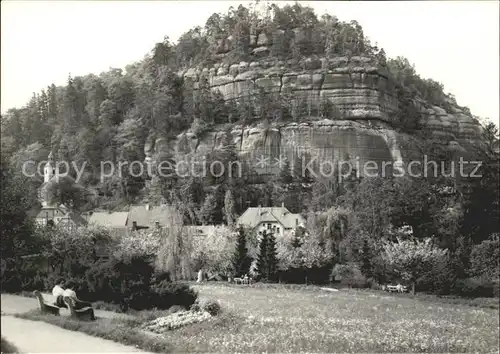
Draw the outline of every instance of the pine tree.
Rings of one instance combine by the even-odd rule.
[[[371,257],[371,252],[369,243],[367,239],[365,239],[363,243],[362,249],[361,264],[361,271],[366,278],[371,278],[373,274],[372,270]]]
[[[250,269],[252,259],[248,255],[248,249],[246,245],[246,236],[243,228],[241,226],[238,231],[238,237],[234,256],[233,257],[233,267],[235,276],[240,277],[248,273]]]
[[[225,181],[231,181],[235,176],[236,178],[238,173],[237,169],[237,165],[235,164],[238,160],[238,156],[236,148],[231,130],[227,129],[224,133],[222,141],[222,153],[220,157],[225,168],[224,175]]]
[[[228,226],[232,227],[234,225],[235,221],[235,205],[233,195],[231,189],[227,189],[225,195],[224,201],[225,215],[226,221]]]
[[[270,233],[267,238],[266,250],[267,262],[267,279],[272,280],[276,280],[277,272],[278,261],[277,256],[277,251],[276,238],[274,233]]]
[[[216,196],[212,193],[207,195],[203,204],[199,212],[199,218],[204,225],[213,224],[215,221],[215,217],[217,205]]]
[[[303,242],[302,239],[303,231],[301,227],[300,227],[295,230],[292,241],[292,247],[296,248],[300,248]]]
[[[259,255],[257,261],[257,268],[258,272],[263,279],[267,279],[268,273],[268,264],[267,259],[268,261],[267,252],[268,248],[267,247],[267,242],[268,236],[266,231],[265,230],[262,232],[261,239],[259,245]]]
[[[292,183],[293,181],[293,177],[291,172],[291,168],[289,160],[287,159],[283,167],[280,172],[279,177],[279,182],[286,185]]]

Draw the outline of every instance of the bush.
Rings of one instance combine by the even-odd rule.
[[[7,261],[5,265],[5,269],[2,271],[1,284],[2,291],[11,292],[19,292],[23,290],[28,291],[39,290],[43,290],[45,286],[44,280],[47,276],[47,273],[31,262],[27,262],[21,259],[17,261],[11,260]]]
[[[213,316],[217,316],[221,311],[221,306],[217,301],[211,300],[205,300],[200,303],[200,309],[204,311],[209,313]]]
[[[108,260],[95,262],[86,274],[86,282],[88,287],[89,301],[94,301],[99,300],[116,304],[121,304],[126,303],[133,309],[139,310],[151,308],[151,304],[154,299],[151,288],[151,281],[154,270],[149,259],[144,256],[133,256],[121,258],[113,257]]]
[[[163,281],[158,284],[153,285],[152,290],[154,293],[154,297],[153,302],[155,307],[159,309],[168,309],[172,306],[176,305],[184,307],[185,309],[189,309],[195,302],[198,296],[196,292],[187,285],[183,284],[175,283],[171,283]]]
[[[488,240],[486,240],[473,247],[470,257],[471,269],[471,275],[476,276],[486,276],[492,279],[498,279],[500,272],[499,266],[500,252],[500,242],[498,237],[493,237]]]
[[[331,281],[335,281],[336,278],[340,278],[341,284],[346,285],[350,287],[357,288],[364,288],[368,286],[368,282],[366,278],[362,274],[357,264],[353,263],[348,263],[346,264],[336,264],[332,270],[331,277]]]
[[[458,280],[453,290],[454,290],[455,294],[467,297],[475,298],[476,297],[498,297],[499,293],[499,288],[498,281],[494,281],[487,277],[473,277],[462,280]]]
[[[327,266],[319,267],[301,268],[289,267],[288,269],[279,271],[278,276],[281,282],[287,283],[300,284],[316,284],[318,285],[327,284],[330,278],[331,269],[331,265],[325,265]]]
[[[446,295],[450,294],[453,284],[457,281],[450,262],[438,262],[436,266],[430,269],[430,271],[426,273],[417,280],[415,286],[416,291],[420,292],[421,291],[441,295]]]

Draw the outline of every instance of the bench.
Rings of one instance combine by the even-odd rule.
[[[79,319],[86,320],[94,321],[96,320],[93,308],[89,306],[80,309],[76,309],[74,306],[73,300],[72,299],[68,297],[64,297],[63,299],[70,311],[71,315],[71,317]]]
[[[53,304],[51,304],[45,301],[40,291],[36,290],[33,293],[37,299],[39,304],[39,308],[42,313],[47,313],[55,315],[60,315],[60,311],[59,313],[60,308],[57,306]]]
[[[227,280],[231,283],[234,282],[236,284],[251,284],[253,283],[253,279],[248,277],[245,277],[241,278],[230,278]]]
[[[398,292],[400,293],[407,292],[407,287],[399,284],[397,285],[387,285],[385,288],[386,291],[391,292]]]

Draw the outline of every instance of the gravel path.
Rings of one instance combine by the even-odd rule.
[[[1,322],[1,335],[18,348],[23,353],[120,353],[143,352],[136,348],[119,344],[112,341],[90,336],[83,333],[66,330],[56,326],[47,323],[16,318],[8,315],[25,312],[38,307],[36,299],[12,295],[1,294],[1,307],[2,311]],[[96,316],[101,317],[117,316],[117,314],[107,311],[102,311],[96,310]],[[50,301],[50,297],[44,295],[45,298]],[[61,311],[62,316],[64,311]]]

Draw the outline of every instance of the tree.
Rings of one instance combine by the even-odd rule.
[[[411,283],[413,295],[415,292],[415,283],[419,278],[441,262],[447,261],[447,256],[448,250],[439,248],[434,245],[431,238],[427,238],[421,241],[410,239],[405,240],[399,239],[395,242],[385,242],[383,245],[383,251],[382,256],[385,263],[390,267],[392,271],[399,275],[402,279]]]
[[[58,205],[63,204],[71,209],[80,210],[89,202],[89,197],[85,188],[78,184],[70,177],[66,176],[49,182],[46,187],[46,195],[45,197],[50,205]]]
[[[231,189],[227,189],[226,193],[225,194],[224,204],[225,212],[225,216],[227,224],[229,227],[233,227],[235,222],[236,217],[234,200]]]
[[[36,202],[33,195],[27,194],[24,187],[26,182],[23,178],[16,176],[10,168],[2,160],[0,168],[2,182],[1,187],[2,202],[0,206],[1,218],[0,216],[1,244],[1,251],[3,260],[9,258],[19,260],[21,256],[28,254],[35,249],[36,244],[35,231],[35,226],[31,220],[27,217],[27,212]]]
[[[283,184],[289,184],[293,182],[293,178],[291,172],[292,172],[291,169],[290,163],[288,159],[287,158],[283,167],[280,171],[279,178],[279,182]]]
[[[336,264],[332,270],[331,277],[331,281],[335,280],[335,278],[339,278],[343,284],[347,284],[350,289],[354,285],[357,280],[362,278],[362,275],[357,264],[352,262],[350,262],[346,264]]]
[[[485,276],[490,279],[498,282],[500,273],[500,266],[499,262],[500,256],[500,239],[498,234],[492,236],[488,239],[473,247],[471,254],[471,272],[473,276]]]
[[[233,231],[224,225],[218,225],[201,237],[197,235],[192,236],[193,245],[191,253],[191,260],[193,265],[193,269],[203,269],[209,272],[223,274],[227,274],[233,270],[234,264],[234,253],[236,244]]]
[[[244,229],[241,226],[238,231],[238,236],[236,244],[236,249],[233,256],[233,268],[235,277],[240,277],[246,274],[248,274],[252,260],[248,254],[248,249],[246,245],[246,237]]]
[[[303,243],[303,239],[305,231],[302,227],[298,227],[293,234],[292,243],[291,242],[292,247],[296,249],[301,247]]]
[[[371,257],[372,259],[371,251],[368,239],[365,239],[363,243],[361,260],[362,258],[361,267],[361,271],[366,278],[371,278],[372,276],[372,266]]]
[[[214,193],[212,193],[207,195],[203,204],[199,211],[199,218],[204,225],[214,224],[215,219],[215,215],[217,212],[217,202]]]
[[[266,231],[264,230],[261,235],[259,245],[259,253],[257,261],[257,270],[261,278],[266,279],[268,274],[268,260],[267,249],[268,251],[267,243],[268,235]]]
[[[177,208],[173,207],[164,213],[168,216],[168,220],[160,231],[160,243],[156,260],[157,268],[161,271],[165,271],[169,273],[172,280],[187,279],[191,279],[193,275],[191,265],[191,254],[192,242],[184,231],[183,216],[181,212],[179,212]]]
[[[477,160],[482,160],[482,165],[476,173],[481,178],[470,178],[466,181],[470,191],[466,193],[465,200],[463,204],[464,212],[464,218],[461,229],[462,235],[469,235],[475,244],[477,244],[488,239],[491,234],[500,233],[500,192],[498,186],[500,182],[500,160],[498,130],[494,123],[488,123],[483,129],[483,133],[482,142],[476,148],[476,152],[479,158]]]
[[[266,248],[266,255],[267,259],[266,262],[267,274],[266,272],[267,277],[266,278],[275,282],[278,268],[276,237],[272,231],[267,237]]]

